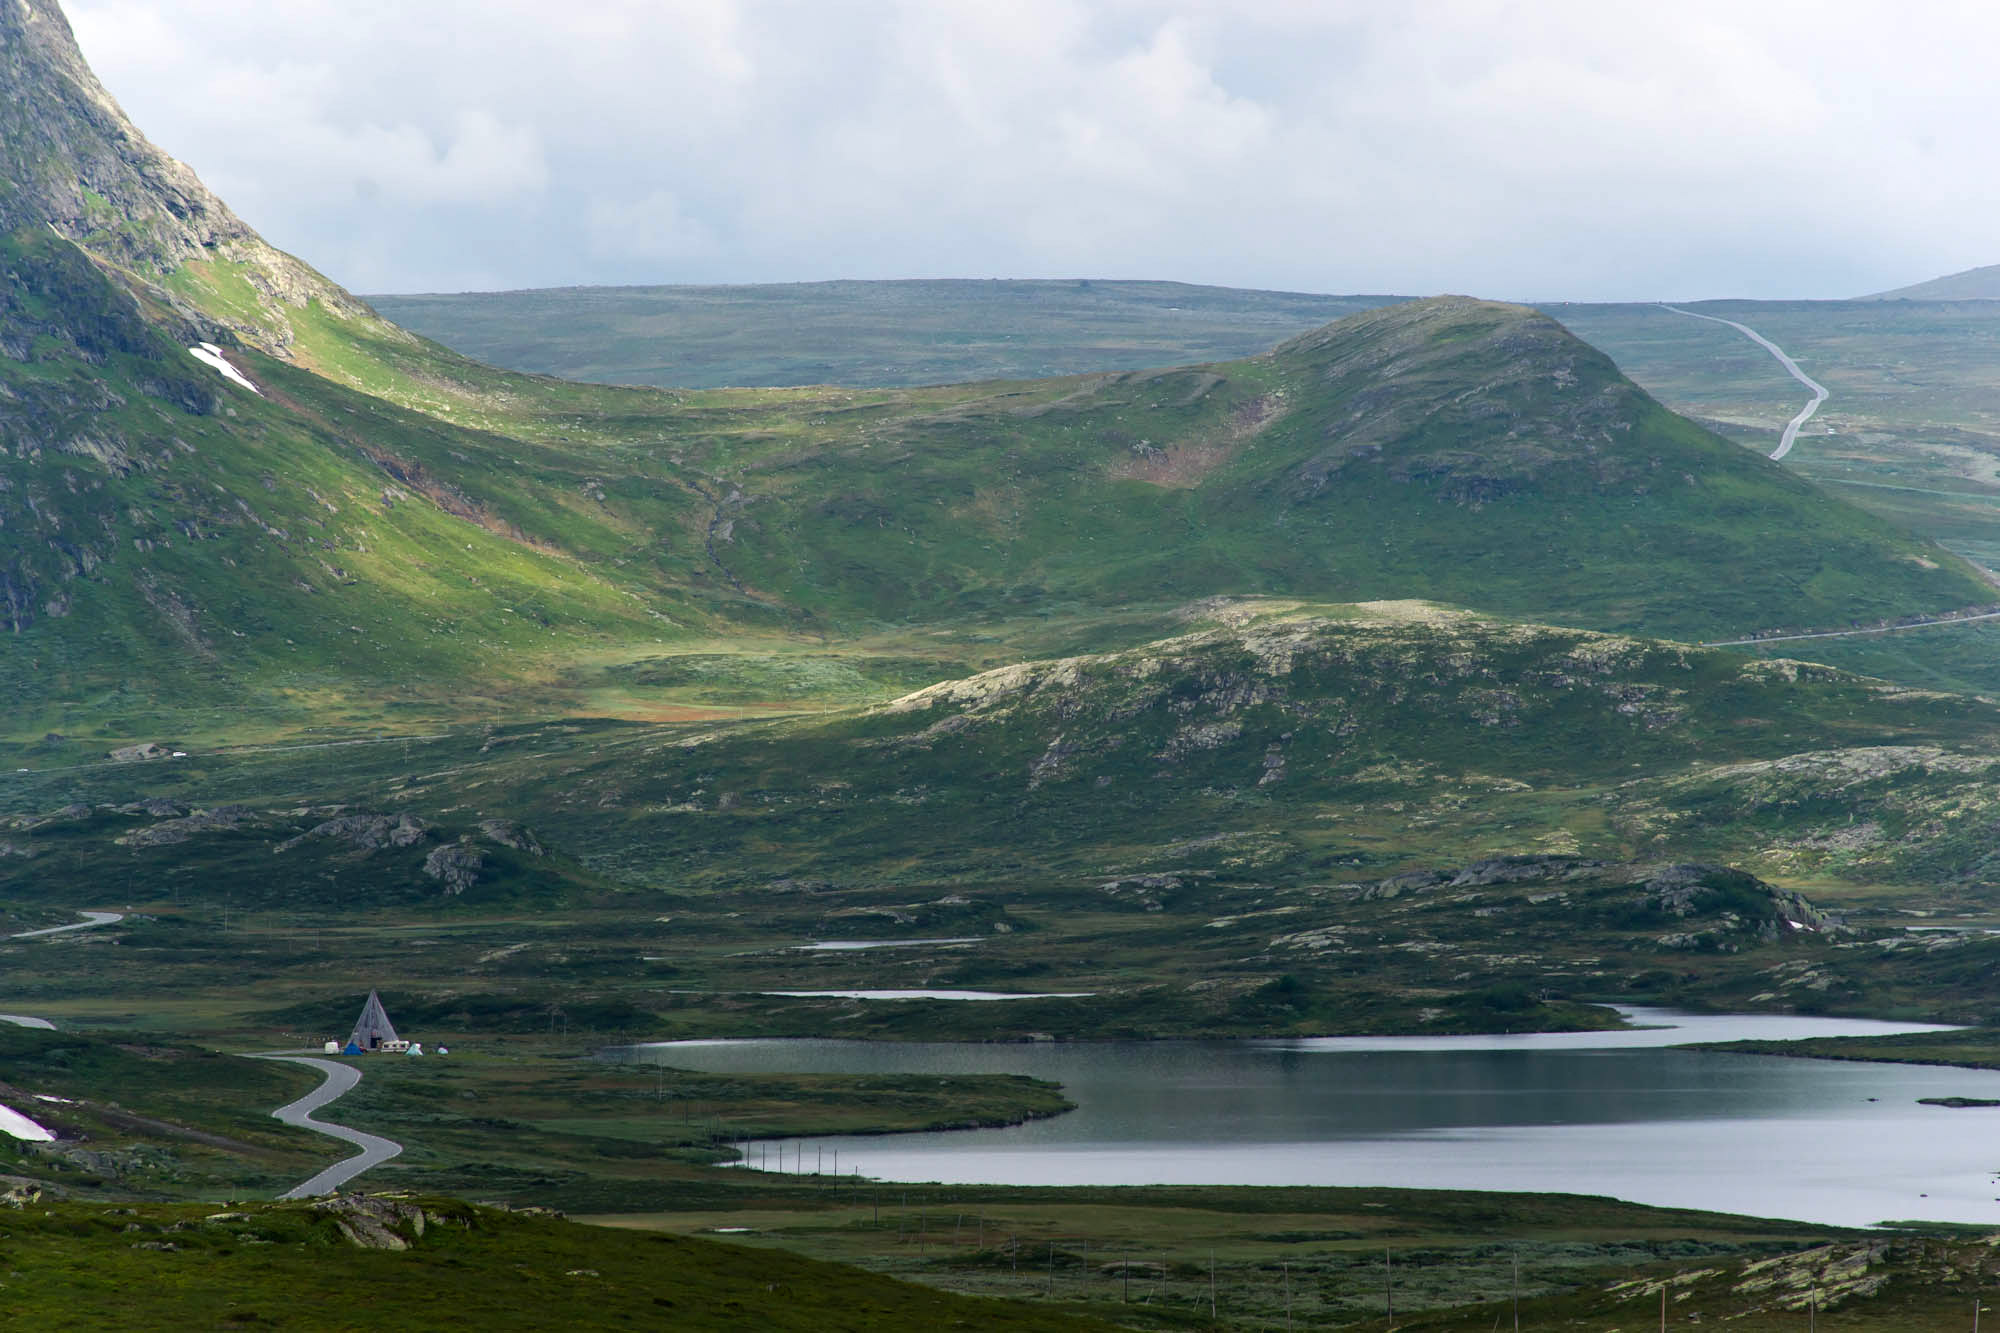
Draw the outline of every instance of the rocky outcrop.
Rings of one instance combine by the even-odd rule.
[[[484,858],[476,851],[461,843],[443,845],[432,850],[424,861],[423,870],[426,875],[441,882],[446,896],[456,896],[472,886],[477,880],[484,865]]]
[[[75,822],[88,819],[92,814],[91,806],[79,803],[73,803],[48,812],[39,814],[0,816],[0,830],[20,832],[30,832],[51,824]]]
[[[1485,859],[1459,869],[1411,872],[1351,887],[1357,901],[1377,901],[1409,894],[1441,894],[1515,885],[1550,884],[1551,891],[1527,895],[1529,905],[1550,904],[1581,912],[1587,902],[1600,912],[1690,923],[1691,929],[1660,936],[1654,942],[1669,948],[1709,947],[1717,942],[1717,931],[1734,935],[1749,933],[1771,937],[1792,932],[1833,932],[1843,924],[1796,891],[1775,886],[1734,867],[1706,863],[1620,864],[1572,856],[1527,855]]]
[[[219,260],[237,264],[259,298],[264,319],[231,321],[235,336],[274,355],[285,355],[293,336],[285,313],[317,300],[338,316],[373,316],[365,305],[309,267],[270,246],[184,165],[146,140],[86,64],[56,0],[0,0],[0,114],[0,233],[51,230],[122,271],[157,280],[192,261]],[[149,294],[219,341],[232,340],[213,322],[157,288]]]
[[[406,813],[396,814],[359,814],[342,816],[322,822],[304,833],[280,843],[274,850],[279,853],[287,852],[312,839],[326,839],[340,842],[364,852],[415,846],[429,836],[431,827],[426,821]]]
[[[188,813],[187,808],[167,799],[155,797],[108,807],[115,813],[131,816],[147,816],[159,819],[177,818]]]
[[[546,850],[531,832],[521,825],[512,821],[494,819],[482,821],[478,826],[480,832],[489,840],[499,845],[536,857],[546,856]]]
[[[446,1220],[413,1203],[383,1195],[344,1195],[315,1203],[312,1208],[314,1215],[332,1220],[337,1231],[348,1243],[363,1249],[405,1251],[423,1237],[428,1227]]]
[[[254,819],[253,813],[245,807],[229,805],[194,812],[183,817],[166,819],[145,828],[123,835],[116,840],[119,845],[135,847],[156,847],[183,843],[200,834],[235,831]]]

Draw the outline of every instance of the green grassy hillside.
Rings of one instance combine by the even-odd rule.
[[[1040,623],[1048,651],[1098,647],[1116,617],[1214,595],[1283,595],[1340,600],[1423,597],[1600,629],[1710,637],[1961,607],[1988,595],[1972,568],[1667,412],[1554,322],[1525,308],[1448,297],[1362,312],[1258,355],[1183,367],[924,388],[661,391],[576,385],[485,368],[397,327],[304,265],[271,249],[185,168],[144,140],[91,75],[53,4],[40,0],[0,12],[8,70],[24,95],[0,112],[0,267],[0,415],[8,450],[0,481],[0,676],[14,739],[90,736],[84,744],[591,710],[591,681],[665,645],[776,649],[919,626],[936,632],[934,680],[974,642]],[[1091,302],[1114,325],[1137,303],[1164,315],[1185,289],[1144,289]],[[1296,299],[1271,296],[1271,318],[1296,316]]]
[[[155,711],[171,700],[181,726],[206,710],[243,726],[307,716],[324,697],[355,699],[416,678],[503,681],[533,674],[558,622],[571,642],[655,636],[662,623],[629,595],[428,474],[417,456],[446,449],[457,436],[429,421],[239,349],[233,354],[262,381],[263,396],[227,383],[178,344],[189,332],[148,309],[65,241],[28,233],[0,244],[8,279],[0,321],[23,355],[0,365],[0,418],[11,446],[0,480],[0,613],[9,631],[0,651],[9,725],[19,735],[74,731],[84,722],[126,737],[159,725]]]
[[[1248,361],[1174,371],[924,390],[756,390],[677,394],[572,386],[505,375],[311,304],[289,318],[295,365],[241,347],[231,353],[262,394],[224,382],[177,345],[192,331],[51,236],[12,240],[9,327],[24,357],[0,367],[14,448],[0,509],[11,721],[19,739],[97,729],[109,740],[217,732],[224,721],[294,728],[310,715],[361,727],[409,716],[575,709],[574,667],[690,639],[852,636],[887,624],[925,622],[963,637],[997,621],[1066,618],[1242,591],[1341,597],[1431,596],[1598,627],[1700,635],[1957,607],[1985,594],[1969,569],[1665,412],[1553,323],[1520,308],[1448,299],[1362,315]],[[238,269],[184,268],[176,299],[223,311],[252,285]]]
[[[166,893],[191,859],[221,879],[247,881],[239,900],[281,902],[289,887],[251,882],[259,860],[382,904],[427,901],[445,890],[421,865],[437,847],[465,845],[485,859],[474,902],[526,902],[642,884],[659,890],[747,886],[787,878],[858,883],[982,881],[1009,874],[1102,876],[1236,866],[1260,877],[1399,872],[1504,853],[1557,851],[1625,861],[1671,850],[1800,871],[1862,863],[1886,877],[1993,883],[1976,837],[2000,716],[1982,699],[1909,690],[1823,668],[1655,641],[1507,622],[1412,602],[1354,607],[1248,602],[1190,607],[1180,635],[1123,651],[1012,665],[880,703],[795,720],[521,727],[322,750],[202,752],[189,759],[18,776],[0,804],[15,857],[0,864],[15,894],[59,902],[77,886],[113,876],[141,897]],[[124,804],[135,781],[156,792],[155,804]],[[421,821],[398,836],[394,816]]]
[[[1904,909],[1991,916],[2000,888],[1991,846],[2000,715],[1988,700],[1910,690],[1808,664],[1484,618],[1418,603],[1349,607],[1228,602],[1191,608],[1181,634],[1134,649],[1020,664],[813,718],[472,728],[411,742],[194,754],[189,760],[19,775],[0,792],[0,889],[25,930],[84,904],[139,912],[116,930],[9,946],[21,1005],[101,1023],[107,992],[159,1022],[233,1031],[298,1031],[355,977],[452,1029],[530,1032],[564,1021],[622,1035],[1155,1035],[1474,1030],[1603,1023],[1578,1002],[1627,999],[1990,1019],[1995,940],[1905,934]],[[887,986],[1090,993],[995,1006],[790,999],[761,992]],[[792,946],[823,938],[919,941],[891,952],[800,953]]]
[[[465,425],[571,449],[568,486],[602,489],[612,511],[638,505],[663,476],[709,501],[699,554],[661,577],[688,570],[799,628],[845,633],[877,623],[1041,615],[1227,593],[1270,593],[1340,599],[1421,596],[1569,623],[1689,637],[1874,618],[1914,608],[1973,604],[1991,595],[1971,569],[1660,409],[1599,354],[1523,307],[1444,298],[1356,315],[1251,359],[1171,370],[916,390],[750,390],[665,395],[524,383],[330,320],[299,340],[303,359],[370,391]],[[481,478],[443,457],[434,466],[471,491]]]
[[[491,1329],[669,1327],[692,1330],[931,1330],[956,1327],[1002,1330],[1094,1330],[1116,1325],[1066,1310],[954,1295],[836,1265],[691,1238],[613,1231],[440,1199],[397,1196],[272,1205],[96,1207],[35,1203],[9,1222],[9,1305],[14,1314],[51,1329],[266,1328],[307,1329],[425,1329],[468,1324]]]

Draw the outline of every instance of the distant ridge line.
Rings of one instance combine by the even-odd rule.
[[[1931,279],[1926,281],[1857,298],[1863,301],[1987,301],[2000,299],[2000,265],[1987,265],[1973,268]]]

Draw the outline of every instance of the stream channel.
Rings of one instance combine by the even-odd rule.
[[[1060,1082],[1078,1109],[1057,1117],[1003,1129],[785,1140],[783,1162],[892,1181],[1029,1185],[1236,1184],[1386,1186],[1604,1194],[1636,1202],[1849,1225],[1916,1219],[2000,1225],[2000,1108],[1953,1109],[1917,1104],[1920,1097],[2000,1098],[2000,1071],[1740,1055],[1676,1048],[1690,1042],[1923,1032],[1929,1025],[1805,1017],[1692,1015],[1626,1007],[1637,1031],[1499,1036],[1001,1044],[794,1040],[668,1042],[606,1051],[606,1058],[714,1072],[1017,1073]],[[742,1144],[750,1164],[778,1161],[777,1144]]]

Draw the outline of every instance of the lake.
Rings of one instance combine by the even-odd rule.
[[[2000,1110],[1918,1106],[1921,1096],[2000,1098],[2000,1072],[1743,1056],[1674,1048],[1685,1042],[1931,1031],[1927,1025],[1776,1016],[1695,1016],[1627,1008],[1639,1031],[1440,1038],[1331,1038],[1250,1041],[993,1044],[791,1040],[684,1042],[628,1048],[619,1056],[714,1072],[1020,1073],[1061,1082],[1078,1109],[1054,1119],[1004,1129],[803,1140],[805,1160],[888,1180],[1033,1185],[1223,1184],[1385,1186],[1579,1192],[1656,1204],[1852,1225],[1917,1218],[2000,1225]],[[772,1148],[751,1145],[751,1160],[776,1160]],[[801,1141],[785,1141],[788,1168]]]

